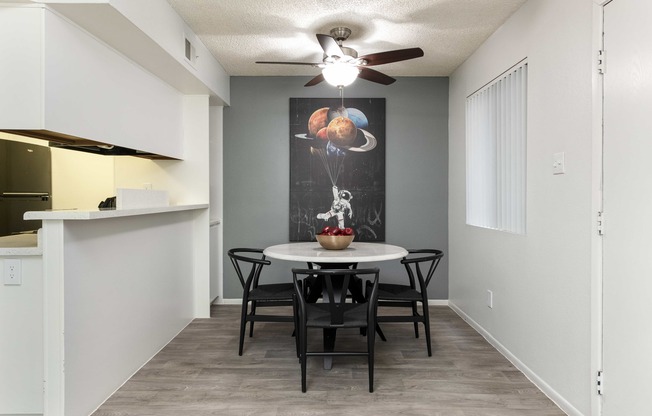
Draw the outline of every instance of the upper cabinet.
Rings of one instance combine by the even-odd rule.
[[[36,4],[17,6],[0,6],[0,55],[3,63],[0,70],[0,129],[72,144],[102,144],[135,150],[154,158],[184,159],[183,139],[182,104],[184,94],[204,94],[210,96],[212,102],[224,103],[228,98],[228,88],[220,93],[215,91],[228,83],[228,77],[210,54],[205,58],[216,66],[206,82],[193,73],[196,69],[184,62],[185,38],[194,39],[183,26],[173,29],[178,32],[179,58],[155,41],[152,35],[138,29],[123,12],[129,12],[138,18],[136,11],[119,10],[108,3],[96,4],[72,4],[68,2],[59,6]],[[168,3],[158,1],[158,5],[165,11]],[[92,21],[104,23],[92,26]]]

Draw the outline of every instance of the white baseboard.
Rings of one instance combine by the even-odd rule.
[[[0,413],[0,416],[43,416],[43,414],[42,413],[34,414],[22,414],[24,413],[18,414],[8,414]]]
[[[219,305],[241,305],[242,303],[242,299],[240,298],[234,299],[230,299],[220,298],[222,299],[218,299],[216,304]]]
[[[219,298],[215,304],[220,305],[242,305],[242,298],[232,299],[227,299]],[[446,299],[432,299],[428,301],[430,306],[449,306],[449,301]]]
[[[564,412],[570,416],[585,416],[527,366],[522,362],[512,353],[498,341],[487,331],[464,312],[454,303],[449,301],[448,306],[481,335],[499,352],[507,359],[518,369],[537,387]]]

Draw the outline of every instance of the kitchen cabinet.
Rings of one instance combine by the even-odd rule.
[[[64,139],[85,139],[155,154],[166,158],[183,159],[182,93],[151,74],[47,6],[32,5],[20,7],[0,6],[0,55],[4,57],[0,72],[3,93],[0,99],[0,130],[23,130],[57,135]]]

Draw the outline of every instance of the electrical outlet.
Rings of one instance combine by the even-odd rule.
[[[493,293],[491,290],[487,290],[487,296],[486,301],[487,305],[489,308],[493,308]]]
[[[22,285],[21,263],[21,259],[4,259],[4,285]]]
[[[563,174],[565,173],[565,156],[564,152],[561,152],[553,154],[553,162],[552,166],[554,175]]]

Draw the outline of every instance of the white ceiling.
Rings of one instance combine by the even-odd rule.
[[[316,33],[329,34],[331,27],[348,26],[353,33],[343,45],[355,49],[360,56],[372,53],[420,46],[425,52],[425,57],[373,67],[391,76],[448,76],[470,55],[514,12],[527,0],[250,0],[167,0],[178,13],[183,18],[229,74],[234,76],[317,75],[320,69],[306,66],[254,64],[258,60],[277,61],[321,62],[323,53],[315,36]]]

